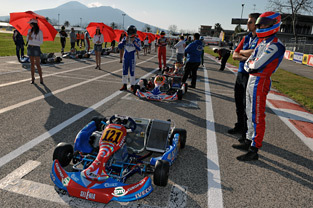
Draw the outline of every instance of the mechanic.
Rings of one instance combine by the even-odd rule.
[[[199,33],[195,33],[194,36],[194,41],[188,45],[185,49],[186,59],[186,63],[184,75],[182,81],[182,83],[185,83],[191,71],[192,75],[192,79],[190,87],[193,88],[195,88],[196,87],[197,71],[201,61],[201,56],[203,48],[202,41],[199,40],[200,36],[200,34]]]
[[[165,36],[165,32],[163,31],[161,31],[160,36],[161,36],[158,40],[158,52],[159,68],[160,72],[162,68],[162,63],[161,59],[163,59],[163,65],[165,69],[166,67],[166,51],[167,41],[168,41],[166,37]]]
[[[285,48],[281,41],[276,37],[276,33],[279,31],[281,22],[281,16],[279,13],[271,12],[265,12],[259,16],[256,22],[256,34],[261,40],[255,49],[253,53],[247,60],[244,65],[244,69],[250,74],[247,85],[246,98],[246,111],[248,119],[247,124],[248,130],[244,142],[238,145],[233,145],[234,148],[247,151],[249,152],[236,158],[240,161],[245,161],[258,160],[258,149],[261,148],[265,130],[265,118],[266,98],[271,86],[271,81],[270,77],[278,67],[284,56]]]
[[[219,70],[222,71],[225,69],[225,66],[228,59],[230,55],[230,53],[231,51],[225,48],[217,49],[218,48],[213,48],[213,52],[216,53],[218,53],[219,56],[215,58],[219,59],[217,60],[221,60],[221,66]]]
[[[246,135],[247,127],[247,119],[245,111],[246,109],[246,88],[249,76],[249,73],[244,70],[244,63],[252,53],[257,44],[258,40],[256,33],[256,28],[255,23],[260,14],[258,13],[250,13],[247,23],[247,27],[250,32],[249,34],[243,37],[240,43],[234,52],[232,58],[236,60],[240,61],[237,75],[234,90],[234,94],[236,107],[237,121],[234,128],[228,130],[228,133],[233,134],[238,134],[236,133],[242,134],[242,138],[238,140],[243,141]]]
[[[134,25],[130,25],[127,30],[127,32],[128,36],[123,38],[123,40],[118,44],[118,48],[121,49],[125,48],[124,49],[123,71],[122,81],[123,85],[120,89],[121,91],[126,90],[127,90],[128,74],[128,68],[130,72],[130,77],[131,89],[133,92],[134,88],[135,83],[136,85],[135,74],[135,64],[136,66],[135,55],[136,51],[141,51],[139,43],[140,40],[135,37],[137,33],[137,29]]]
[[[61,31],[59,32],[61,45],[62,49],[61,50],[61,54],[63,55],[66,42],[66,39],[68,35],[67,34],[65,30],[65,28],[63,25],[61,28]]]

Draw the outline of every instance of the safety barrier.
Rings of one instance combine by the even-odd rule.
[[[313,66],[313,55],[309,54],[305,54],[297,52],[293,52],[293,51],[286,50],[284,56],[285,59],[295,61],[293,62],[299,63],[310,66]]]

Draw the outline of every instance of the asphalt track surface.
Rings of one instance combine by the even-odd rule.
[[[299,138],[270,108],[265,109],[267,126],[264,141],[259,160],[252,162],[238,162],[235,157],[244,153],[231,147],[236,141],[236,137],[226,133],[234,124],[236,119],[233,92],[235,74],[228,70],[220,72],[218,63],[206,56],[204,67],[199,67],[197,85],[196,89],[189,89],[182,101],[168,102],[160,102],[140,100],[129,92],[120,92],[122,69],[117,53],[102,57],[102,70],[96,70],[94,57],[79,60],[65,59],[59,64],[42,66],[45,85],[40,85],[37,77],[35,85],[29,84],[30,78],[29,65],[20,66],[15,57],[0,57],[0,151],[0,207],[191,207],[313,207],[313,152]],[[145,198],[137,201],[126,203],[111,202],[107,205],[55,194],[49,174],[51,169],[53,149],[60,142],[65,141],[73,144],[76,134],[94,116],[108,116],[117,114],[166,120],[170,118],[175,121],[177,127],[187,129],[187,143],[170,170],[169,183],[166,187],[154,187],[153,192]],[[156,52],[145,56],[141,55],[137,60],[136,77],[151,76],[158,68]],[[170,63],[174,60],[175,54],[168,47],[167,58]]]

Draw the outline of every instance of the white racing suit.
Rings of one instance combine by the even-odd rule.
[[[127,37],[125,37],[118,45],[119,49],[120,49],[124,48],[124,52],[123,71],[122,82],[123,84],[127,84],[128,82],[128,70],[129,68],[130,76],[130,81],[131,85],[135,85],[136,84],[135,75],[135,68],[136,62],[135,58],[136,50],[140,51],[140,44],[138,43],[140,40],[136,38],[132,41]]]
[[[281,41],[274,35],[266,39],[260,40],[261,41],[257,46],[252,54],[245,63],[244,68],[250,75],[247,85],[246,94],[246,112],[248,119],[247,123],[248,129],[246,136],[247,139],[252,141],[251,145],[257,148],[261,148],[265,130],[265,117],[266,99],[267,95],[270,90],[271,82],[270,76],[275,72],[282,60],[284,55],[285,48]]]

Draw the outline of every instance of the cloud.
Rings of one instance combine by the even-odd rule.
[[[97,2],[92,2],[94,3],[90,3],[89,2],[88,7],[98,7],[103,6],[101,3]]]

